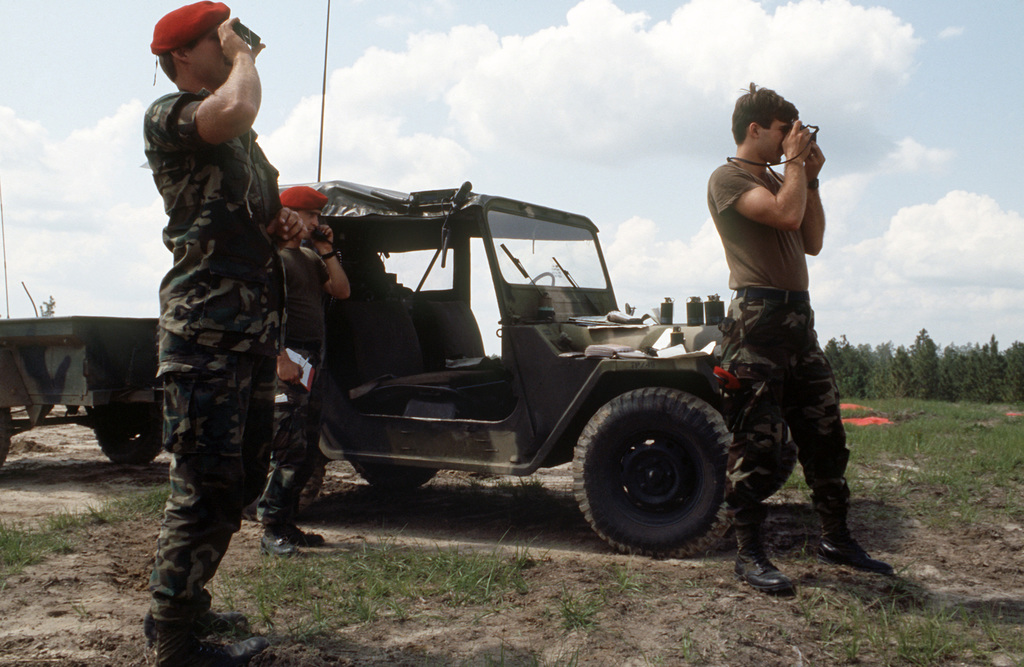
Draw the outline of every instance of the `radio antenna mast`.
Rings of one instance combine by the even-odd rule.
[[[326,95],[326,91],[328,60],[329,28],[330,6],[330,0],[327,0],[327,13],[325,35],[324,64],[323,73],[320,125],[319,150],[317,176],[317,183],[322,181],[321,171],[322,167],[323,147],[324,123]]]

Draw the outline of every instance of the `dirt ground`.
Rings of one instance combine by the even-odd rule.
[[[331,639],[307,644],[272,634],[273,646],[251,663],[254,667],[306,665],[528,665],[630,665],[695,663],[717,665],[829,665],[837,660],[807,623],[805,603],[815,590],[852,586],[863,596],[885,597],[892,581],[815,563],[803,550],[813,539],[813,517],[800,494],[779,497],[771,512],[771,547],[776,563],[800,584],[797,598],[777,599],[759,595],[736,582],[730,573],[734,552],[727,543],[704,559],[658,560],[615,555],[591,531],[576,508],[568,470],[558,468],[542,475],[552,506],[515,512],[486,480],[446,472],[405,500],[387,500],[374,493],[344,463],[330,463],[324,494],[307,512],[303,525],[325,535],[329,549],[345,549],[380,540],[415,546],[456,545],[487,550],[526,545],[538,563],[524,572],[528,591],[514,594],[496,613],[482,614],[479,608],[451,608],[427,601],[408,618],[378,620],[345,628]],[[156,539],[157,523],[140,521],[91,527],[87,541],[69,553],[53,555],[11,577],[0,594],[0,665],[124,666],[153,664],[142,638],[141,619],[149,604],[146,586]],[[896,564],[902,578],[927,591],[933,601],[983,611],[999,610],[1020,621],[1024,613],[1024,528],[1017,525],[979,526],[973,535],[937,534],[904,517],[899,507],[867,508],[855,501],[855,516],[882,516],[872,531],[860,530],[861,541],[872,554]],[[29,526],[62,509],[76,511],[133,488],[166,480],[167,460],[164,455],[146,466],[115,465],[105,460],[88,428],[67,425],[42,427],[15,437],[7,463],[0,471],[0,518],[6,526]],[[595,628],[566,632],[557,611],[557,600],[568,586],[596,589],[614,569],[638,573],[643,583],[642,594],[618,596],[598,614]],[[246,522],[234,541],[221,571],[251,567],[258,559],[258,527]],[[951,664],[1014,665],[1024,656],[997,655]]]

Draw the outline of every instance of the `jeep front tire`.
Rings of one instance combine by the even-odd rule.
[[[621,552],[660,557],[681,557],[708,550],[728,527],[722,507],[726,477],[727,450],[730,438],[720,414],[706,402],[686,392],[666,387],[649,387],[626,392],[609,401],[596,412],[585,427],[576,445],[573,466],[575,496],[587,521],[600,537]]]

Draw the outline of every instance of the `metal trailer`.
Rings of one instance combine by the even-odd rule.
[[[161,445],[161,423],[159,406],[162,396],[156,377],[156,319],[82,316],[12,319],[0,320],[0,466],[5,462],[13,435],[40,425],[63,423],[80,423],[92,428],[105,455],[115,463],[147,463],[159,453]],[[64,416],[52,414],[53,406],[65,406]]]

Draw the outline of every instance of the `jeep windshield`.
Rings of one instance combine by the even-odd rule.
[[[502,277],[505,282],[514,285],[535,284],[543,286],[555,286],[600,289],[607,288],[607,283],[595,237],[588,229],[518,215],[492,209],[488,214],[488,222]]]

